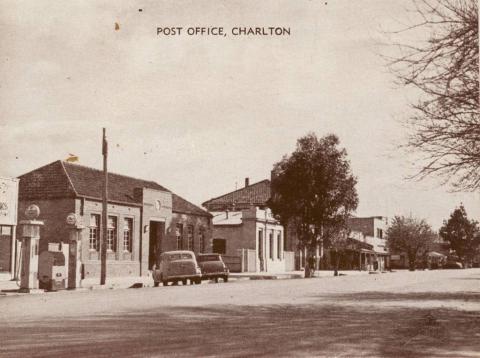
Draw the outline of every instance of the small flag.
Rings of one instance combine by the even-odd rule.
[[[68,162],[78,162],[79,160],[78,156],[77,156],[73,154],[69,153],[69,157],[65,160]]]

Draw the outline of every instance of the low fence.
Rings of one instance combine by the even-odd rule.
[[[222,255],[222,258],[225,264],[231,273],[232,272],[242,272],[242,261],[240,256],[228,255]]]
[[[295,253],[290,251],[284,251],[285,270],[286,271],[294,271],[295,269]]]
[[[238,249],[238,255],[222,255],[223,260],[228,268],[230,272],[252,272],[252,273],[257,271],[257,257],[256,250],[248,249]],[[284,257],[285,271],[295,271],[295,253],[290,251],[284,251]]]

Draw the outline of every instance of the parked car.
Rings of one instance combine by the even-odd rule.
[[[197,259],[199,265],[202,273],[202,279],[205,280],[210,279],[214,279],[217,283],[219,278],[222,278],[224,282],[228,282],[229,273],[228,269],[224,263],[220,254],[212,253],[206,254],[198,254]]]
[[[462,269],[463,267],[462,263],[457,261],[447,260],[445,264],[443,266],[444,269]]]
[[[159,267],[154,267],[152,274],[154,281],[154,286],[157,287],[161,283],[166,287],[170,282],[177,284],[181,281],[185,285],[187,284],[187,280],[190,280],[191,285],[193,283],[197,284],[201,283],[201,270],[197,263],[194,253],[190,251],[168,251],[170,252],[165,252],[160,255],[160,260]]]

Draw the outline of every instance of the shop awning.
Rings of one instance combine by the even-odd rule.
[[[347,248],[351,250],[358,251],[362,250],[367,250],[373,252],[373,245],[371,245],[365,242],[357,240],[353,238],[347,238]]]
[[[434,257],[446,257],[446,255],[433,251],[429,252],[428,252],[427,256]]]

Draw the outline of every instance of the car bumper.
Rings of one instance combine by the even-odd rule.
[[[202,277],[201,274],[192,274],[188,275],[179,275],[162,277],[163,280],[166,281],[176,280],[189,279],[199,279]]]
[[[202,279],[206,279],[218,277],[228,277],[229,273],[227,272],[214,272],[212,273],[208,273],[202,274]]]

